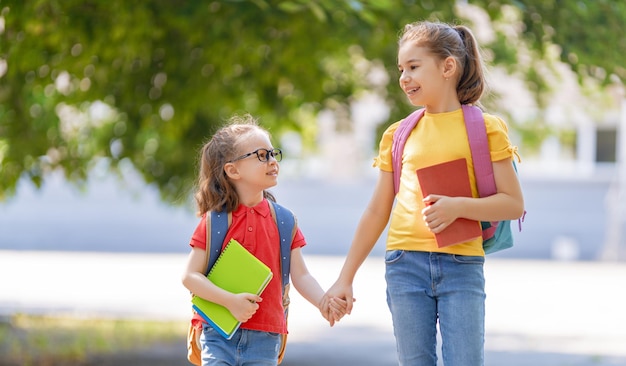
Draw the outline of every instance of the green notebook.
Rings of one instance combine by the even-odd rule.
[[[207,278],[217,286],[232,293],[250,293],[260,295],[267,286],[273,275],[269,267],[254,256],[235,239],[231,239],[220,255],[207,276]],[[217,331],[229,340],[241,324],[230,312],[227,308],[194,295],[192,299],[193,308]]]

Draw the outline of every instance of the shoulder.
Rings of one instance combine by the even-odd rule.
[[[295,235],[299,233],[302,241],[304,241],[299,229],[297,219],[295,215],[292,211],[285,207],[273,201],[268,201],[270,206],[271,213],[275,220],[280,236],[285,238],[290,234],[292,245],[297,235]],[[303,246],[303,244],[299,246]]]
[[[500,117],[499,116],[487,113],[483,113],[483,115],[485,122],[487,132],[500,130],[504,132],[504,133],[508,133],[508,127],[506,122]]]
[[[484,113],[485,124],[490,148],[492,161],[497,161],[511,157],[516,149],[511,143],[508,133],[508,126],[504,120],[498,116],[490,114]]]
[[[297,225],[297,219],[295,215],[291,210],[280,204],[276,202],[268,200],[269,206],[273,216],[280,222],[280,220],[285,221],[289,224],[293,222],[293,225]]]
[[[389,145],[392,143],[394,135],[400,126],[403,120],[405,119],[403,119],[394,123],[387,127],[382,136],[381,141],[380,140],[381,145]]]
[[[401,124],[405,119],[402,119],[398,121],[391,124],[391,125],[387,127],[383,134],[384,135],[393,135],[398,129]]]
[[[292,215],[294,215],[292,211],[286,207],[274,201],[268,200],[269,205],[270,203],[270,208],[274,210],[278,215],[279,211],[281,214],[285,214],[286,213]]]

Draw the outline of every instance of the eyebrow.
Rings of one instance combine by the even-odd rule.
[[[410,64],[412,63],[421,62],[421,59],[417,59],[413,58],[414,59],[410,59],[405,62],[405,64]],[[399,67],[403,64],[399,63],[398,62],[398,67]]]

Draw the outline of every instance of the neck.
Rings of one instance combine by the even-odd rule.
[[[241,190],[237,190],[237,191],[239,198],[239,202],[244,205],[248,207],[253,207],[257,205],[261,202],[262,202],[264,197],[263,192],[264,191],[256,192],[244,192]]]
[[[457,100],[450,102],[446,102],[444,101],[432,104],[426,105],[425,106],[427,112],[430,113],[442,113],[451,112],[457,110],[461,108],[461,103]]]

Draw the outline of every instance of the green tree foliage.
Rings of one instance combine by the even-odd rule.
[[[209,135],[232,114],[250,112],[275,134],[287,129],[303,129],[302,111],[314,112],[327,107],[344,106],[362,91],[380,87],[364,77],[377,59],[392,76],[382,92],[391,102],[393,116],[405,114],[409,107],[400,102],[395,61],[398,30],[404,24],[422,19],[459,22],[454,0],[344,0],[240,0],[220,1],[28,0],[0,0],[0,199],[12,196],[21,177],[40,187],[49,171],[60,168],[71,182],[82,182],[95,162],[105,160],[113,173],[126,163],[134,166],[148,183],[157,185],[165,199],[172,202],[184,200],[196,174],[196,152]],[[495,21],[499,18],[505,5],[521,9],[525,32],[520,35],[539,53],[552,41],[562,46],[562,58],[576,69],[608,80],[612,74],[626,78],[618,56],[626,51],[623,20],[626,16],[624,4],[607,0],[585,1],[484,1],[470,2],[484,7]],[[501,37],[493,43],[495,62],[515,65],[515,50]]]
[[[524,26],[523,37],[530,43],[531,47],[543,54],[547,45],[554,44],[560,46],[560,59],[582,75],[590,75],[596,77],[605,82],[609,82],[616,77],[626,81],[626,68],[619,58],[626,50],[626,38],[623,34],[626,30],[626,1],[602,0],[573,1],[561,0],[525,0],[508,2],[520,9]],[[503,1],[484,1],[488,9],[492,9],[491,13],[495,18]]]

